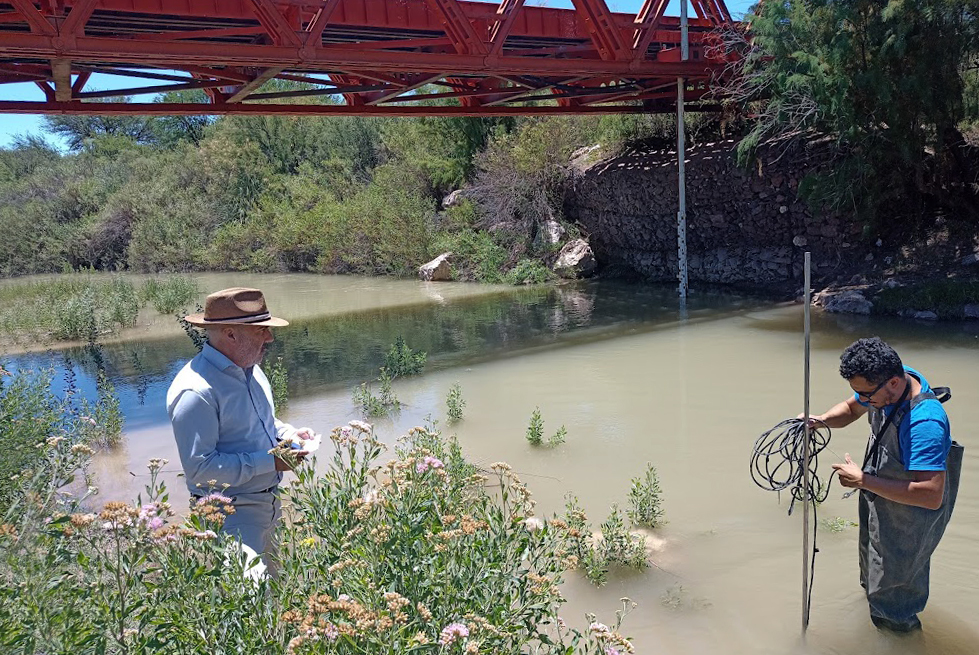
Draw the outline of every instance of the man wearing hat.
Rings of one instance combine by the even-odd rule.
[[[268,453],[281,439],[295,435],[309,439],[314,435],[307,427],[299,430],[275,418],[271,386],[259,366],[268,344],[274,340],[270,328],[286,326],[288,322],[270,315],[262,291],[246,288],[229,288],[207,296],[204,313],[185,316],[187,322],[206,329],[207,342],[200,353],[181,369],[168,389],[167,406],[192,502],[213,491],[231,497],[235,512],[227,517],[223,529],[257,554],[273,553],[272,535],[280,517],[281,505],[276,492],[284,471],[290,470],[288,464]]]

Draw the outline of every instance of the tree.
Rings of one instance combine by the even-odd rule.
[[[171,147],[182,141],[187,141],[199,146],[204,137],[206,128],[215,122],[216,117],[208,115],[175,115],[173,116],[163,116],[156,119],[153,124],[156,132],[156,139],[163,146]],[[154,102],[167,103],[207,103],[207,96],[201,89],[192,90],[169,92],[157,96]]]
[[[146,144],[155,143],[157,137],[156,118],[149,116],[108,115],[86,115],[71,114],[67,115],[44,115],[44,129],[48,132],[59,136],[65,139],[69,148],[74,151],[81,150],[94,139],[101,136],[122,137],[127,138],[138,144]],[[126,98],[115,97],[93,99],[88,102],[103,103],[112,103],[129,102]]]
[[[969,165],[958,126],[964,117],[964,71],[979,53],[979,0],[785,0],[758,5],[750,23],[751,37],[738,30],[727,32],[727,44],[742,55],[724,86],[726,94],[755,117],[752,130],[739,145],[739,157],[746,162],[764,140],[790,142],[819,135],[831,137],[836,163],[827,172],[811,177],[799,190],[814,204],[857,213],[873,224],[884,213],[920,218],[936,210],[977,217],[976,190],[967,184]]]

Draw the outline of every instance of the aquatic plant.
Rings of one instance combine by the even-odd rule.
[[[644,477],[637,477],[632,479],[629,495],[630,508],[627,513],[633,524],[644,527],[655,528],[663,523],[664,511],[662,507],[662,494],[657,473],[655,467],[648,463]]]
[[[447,412],[449,423],[459,422],[463,416],[463,412],[466,402],[462,396],[462,389],[460,384],[457,382],[450,387],[446,400]]]
[[[277,357],[275,361],[268,367],[267,376],[272,390],[273,402],[276,412],[280,412],[288,406],[289,399],[288,380],[288,371],[285,365],[282,357]]]
[[[543,421],[539,407],[537,407],[532,414],[529,425],[526,432],[526,438],[531,445],[538,446],[542,444],[543,438]]]
[[[382,416],[390,412],[399,410],[401,406],[400,401],[392,390],[392,378],[387,372],[386,368],[382,367],[379,376],[376,381],[380,388],[378,396],[372,392],[372,383],[364,382],[354,389],[352,398],[354,405],[360,408],[363,418],[370,418]]]
[[[532,414],[529,426],[526,432],[526,438],[531,445],[538,446],[542,445],[544,433],[542,415],[538,406]],[[547,445],[551,447],[564,443],[568,432],[563,424],[555,433],[548,438]]]
[[[427,353],[412,350],[406,343],[403,337],[399,335],[394,343],[387,352],[383,368],[392,378],[410,376],[420,374],[424,367],[427,357]]]

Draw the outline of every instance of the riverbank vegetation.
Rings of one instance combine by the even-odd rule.
[[[612,149],[632,138],[671,132],[671,119],[661,116],[517,119],[438,118],[386,119],[367,117],[265,117],[182,118],[53,116],[46,118],[46,130],[66,140],[69,151],[62,153],[40,138],[23,138],[0,152],[0,220],[8,237],[0,246],[0,276],[83,269],[174,272],[198,270],[291,271],[413,276],[417,267],[442,252],[452,250],[457,278],[493,282],[541,281],[550,275],[544,264],[557,253],[538,235],[544,220],[561,222],[563,187],[570,155],[579,147],[600,142]],[[468,189],[444,208],[441,201],[450,191]],[[693,117],[692,126],[706,121]]]
[[[101,336],[135,325],[140,312],[149,305],[159,314],[170,314],[187,307],[200,293],[196,282],[184,276],[168,276],[164,278],[149,278],[141,284],[122,278],[83,274],[19,284],[0,286],[0,330],[6,339],[15,342],[34,343],[54,340],[96,342]]]
[[[731,107],[750,116],[747,136],[738,144],[742,162],[751,161],[761,143],[776,144],[776,149],[786,153],[792,144],[819,142],[815,171],[799,185],[799,194],[816,207],[857,215],[867,227],[865,236],[898,233],[907,238],[923,227],[933,227],[936,217],[967,224],[973,237],[979,216],[979,67],[979,0],[924,0],[917,2],[891,2],[789,0],[785,2],[758,3],[750,23],[750,34],[743,28],[724,32],[725,46],[740,56],[730,67],[723,88]]]
[[[0,642],[6,653],[211,653],[217,643],[230,652],[315,653],[485,653],[522,652],[599,655],[633,651],[619,624],[634,605],[628,599],[607,626],[589,614],[586,629],[560,617],[562,579],[577,567],[597,582],[603,581],[610,565],[647,566],[644,542],[629,532],[616,508],[595,535],[575,498],[569,500],[566,516],[538,517],[530,490],[505,463],[494,463],[485,472],[466,461],[456,440],[444,438],[433,427],[412,429],[389,454],[367,423],[356,421],[331,432],[332,455],[324,473],[304,464],[284,494],[292,518],[281,525],[277,577],[265,576],[260,561],[240,554],[219,532],[230,503],[218,491],[197,502],[185,520],[177,517],[157,476],[167,461],[150,460],[150,483],[135,503],[110,502],[98,508],[96,488],[66,483],[83,475],[95,446],[84,416],[79,423],[63,423],[66,412],[42,411],[43,402],[30,402],[14,418],[36,432],[29,448],[37,462],[18,474],[0,516]],[[16,377],[16,385],[3,376],[3,417],[20,387],[47,394],[46,380]],[[9,462],[10,448],[0,459]]]

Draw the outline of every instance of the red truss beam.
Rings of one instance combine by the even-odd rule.
[[[529,6],[522,0],[499,0],[495,3],[452,0],[67,0],[0,0],[0,113],[255,114],[489,115],[658,111],[675,89],[665,82],[681,75],[702,90],[726,62],[711,60],[703,45],[709,31],[732,21],[723,0],[691,0],[698,17],[690,20],[691,60],[681,62],[676,55],[680,37],[678,18],[664,16],[667,0],[646,0],[638,15],[613,13],[605,0],[572,0],[574,10]],[[206,104],[83,102],[88,99],[153,94],[182,89],[202,89],[210,101]],[[117,91],[83,91],[94,72],[157,81],[153,87],[134,85]],[[33,81],[44,92],[44,102],[4,101],[3,84]],[[332,103],[278,104],[289,98],[334,96]],[[266,83],[274,79],[305,85],[268,90]],[[454,99],[459,105],[419,105],[418,100]],[[433,83],[443,89],[419,90]]]

